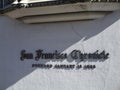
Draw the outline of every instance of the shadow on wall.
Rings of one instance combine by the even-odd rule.
[[[35,50],[37,50],[41,48],[49,52],[53,52],[53,50],[58,50],[61,52],[65,51],[68,48],[74,45],[75,43],[80,42],[83,37],[86,37],[85,41],[99,34],[105,30],[107,28],[113,24],[120,19],[120,12],[118,11],[117,11],[113,13],[104,18],[90,22],[78,22],[56,23],[36,25],[24,25],[24,24],[14,20],[1,16],[0,19],[0,64],[0,90],[4,90],[6,89],[17,82],[18,81],[34,71],[36,69],[31,68],[31,64],[35,63],[37,62],[32,60],[23,62],[20,61],[20,52],[22,49],[26,49],[29,52],[35,53]],[[51,61],[43,61],[45,60],[39,62],[46,63]],[[68,62],[72,62],[70,61],[68,60]]]

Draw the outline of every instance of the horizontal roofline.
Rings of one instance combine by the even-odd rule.
[[[20,8],[24,8],[22,7],[27,8],[40,7],[50,6],[59,5],[70,4],[79,3],[83,3],[88,2],[89,3],[93,3],[98,2],[96,3],[100,2],[99,3],[103,2],[106,3],[111,3],[109,2],[114,3],[120,3],[120,0],[108,0],[110,1],[106,0],[100,0],[102,1],[96,0],[90,0],[92,1],[88,0],[65,0],[67,1],[63,0],[59,0],[57,1],[49,1],[43,2],[29,3],[24,3],[12,4],[8,6],[3,9],[0,9],[0,13],[2,14],[10,11],[13,10]]]
[[[66,4],[60,5],[45,6],[41,7],[32,7],[22,8],[16,9],[12,11],[4,13],[4,15],[11,17],[11,18],[19,20],[24,22],[25,23],[45,23],[56,22],[73,21],[79,21],[88,20],[92,20],[96,19],[101,18],[114,11],[119,10],[120,10],[120,3],[101,3],[103,2],[99,3],[100,2],[93,3],[85,2],[83,3]]]

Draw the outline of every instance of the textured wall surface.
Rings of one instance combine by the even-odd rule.
[[[31,25],[22,23],[3,16],[0,16],[0,90],[120,90],[120,34],[120,12],[118,11],[117,11],[101,19],[93,21],[75,22],[54,23],[38,24]],[[96,51],[97,50],[102,51],[104,50],[110,54],[108,59],[102,62],[98,61],[90,62],[89,61],[83,62],[78,61],[80,60],[67,59],[69,58],[62,60],[47,60],[41,59],[38,61],[33,60],[29,60],[21,61],[20,58],[20,53],[24,48],[27,52],[31,52],[35,54],[35,50],[42,49],[47,52],[52,52],[55,50],[57,50],[62,53],[63,52],[69,54],[73,50],[77,49],[82,51],[83,52],[92,53]],[[55,69],[53,68],[49,69],[33,68],[30,66],[34,63],[39,63],[56,65],[54,64],[70,64],[79,65],[77,64],[83,65],[92,64],[96,65],[96,68],[92,70],[88,70],[80,69],[78,70],[74,69],[70,70],[64,69]]]

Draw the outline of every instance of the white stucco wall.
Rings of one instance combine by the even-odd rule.
[[[89,22],[85,21],[81,22],[73,22],[55,23],[51,23],[32,25],[23,24],[23,23],[16,21],[4,16],[0,16],[0,90],[120,90],[120,34],[120,11],[117,11],[101,19]],[[35,53],[35,50],[42,49],[43,49],[47,52],[54,52],[52,51],[57,50],[60,52],[66,52],[68,55],[72,50],[76,49],[80,50],[83,52],[93,52],[97,50],[101,51],[104,50],[110,54],[108,59],[103,62],[95,61],[97,62],[81,62],[73,60],[69,60],[67,59],[59,61],[55,60],[56,61],[50,60],[41,60],[37,61],[31,60],[20,61],[20,52],[24,49],[28,51],[26,52],[30,52]],[[97,67],[93,70],[87,70],[81,69],[77,70],[75,69],[71,70],[61,69],[43,69],[39,68],[35,69],[30,66],[34,63],[38,63],[57,64],[75,64],[75,65],[79,64],[83,65],[88,64],[93,64]]]

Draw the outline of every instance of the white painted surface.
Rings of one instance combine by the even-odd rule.
[[[31,25],[24,24],[20,22],[13,20],[3,16],[0,16],[0,90],[120,90],[120,34],[120,12],[118,11],[101,19],[95,21],[89,22],[76,22],[58,23]],[[29,52],[35,52],[35,50],[39,49],[43,49],[48,52],[51,52],[55,50],[59,50],[61,52],[65,52],[69,54],[72,50],[77,49],[78,49],[84,52],[93,52],[97,50],[101,50],[99,51],[105,50],[110,53],[109,57],[106,61],[102,62],[85,62],[85,63],[73,60],[53,61],[49,60],[45,61],[46,60],[34,61],[27,61],[21,62],[19,58],[20,56],[20,50],[25,49]],[[96,65],[96,69],[92,70],[82,70],[84,69],[76,70],[67,70],[61,69],[63,70],[49,69],[51,70],[43,69],[35,69],[31,68],[31,63],[50,63],[54,64],[58,63],[62,64],[63,63],[68,64],[72,63],[77,64],[94,64]]]

